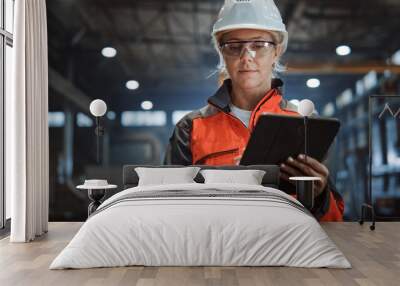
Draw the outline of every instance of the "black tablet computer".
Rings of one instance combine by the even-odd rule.
[[[298,116],[277,115],[269,113],[261,115],[254,129],[241,159],[240,165],[269,164],[273,164],[277,165],[287,160],[288,156],[296,157],[300,154],[304,154],[305,142],[304,121],[304,117]],[[321,162],[324,158],[336,135],[340,127],[340,121],[334,118],[307,117],[307,154]]]

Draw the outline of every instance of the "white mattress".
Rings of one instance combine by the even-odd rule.
[[[276,189],[261,186],[230,184],[194,184],[137,187],[126,190],[111,197],[100,206],[99,212],[87,220],[72,240],[50,265],[50,269],[103,267],[136,265],[157,266],[277,266],[351,268],[350,264],[341,252],[326,234],[314,217],[299,208],[301,204],[290,196]],[[288,204],[278,200],[266,200],[261,198],[231,197],[195,197],[147,198],[117,201],[121,198],[137,192],[156,191],[164,192],[170,190],[186,190],[203,192],[212,191],[232,191],[261,190],[280,198],[296,203],[296,205]]]

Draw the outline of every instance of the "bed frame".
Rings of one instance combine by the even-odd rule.
[[[234,165],[224,166],[214,166],[200,165],[196,165],[196,167],[200,167],[202,169],[211,169],[234,170],[239,170],[254,169],[267,171],[263,178],[262,183],[263,186],[278,188],[279,184],[279,174],[280,170],[278,165],[260,165],[238,166]],[[160,166],[152,165],[123,165],[123,188],[125,189],[137,186],[138,184],[139,178],[135,170],[136,167],[166,168],[174,168],[185,167],[182,165],[158,165]],[[200,173],[195,177],[195,181],[199,183],[203,183],[204,179]]]

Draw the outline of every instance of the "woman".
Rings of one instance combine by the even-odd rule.
[[[176,164],[189,165],[193,164],[220,165],[238,164],[253,129],[261,113],[268,112],[298,116],[297,107],[283,98],[279,88],[284,83],[275,77],[280,68],[279,59],[287,48],[288,36],[279,12],[272,0],[226,0],[224,5],[214,26],[212,35],[217,50],[220,56],[219,69],[228,77],[215,94],[208,99],[208,105],[196,111],[190,113],[177,123],[166,152],[165,164]],[[301,154],[298,158],[290,158],[280,166],[283,184],[281,189],[289,192],[288,181],[289,176],[316,176],[322,179],[315,184],[315,208],[311,211],[321,221],[341,221],[344,207],[342,199],[329,179],[329,172],[325,165],[308,156],[306,162]]]

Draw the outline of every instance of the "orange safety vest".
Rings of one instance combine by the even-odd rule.
[[[297,107],[283,98],[278,88],[282,81],[274,79],[272,87],[260,101],[251,113],[250,121],[248,128],[243,124],[241,120],[229,113],[230,93],[231,83],[228,79],[213,96],[208,99],[208,105],[199,110],[190,113],[177,123],[166,153],[164,164],[199,165],[237,165],[260,115],[265,112],[297,116],[300,116],[297,111]],[[341,221],[343,216],[344,206],[343,200],[329,178],[327,189],[321,196],[325,196],[321,203],[320,209],[321,213],[316,217],[321,221]]]

